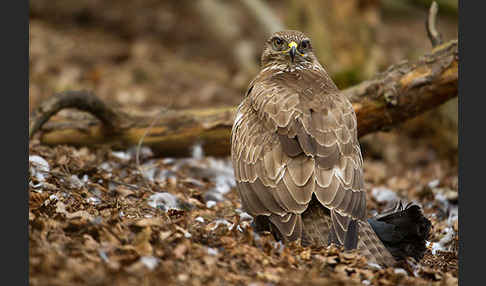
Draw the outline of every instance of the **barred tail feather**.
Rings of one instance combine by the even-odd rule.
[[[375,232],[372,227],[368,222],[360,221],[359,224],[359,231],[358,252],[366,258],[367,258],[368,262],[375,263],[379,265],[387,267],[392,266],[396,264],[396,260],[394,258],[380,239]]]
[[[317,200],[313,199],[310,203],[306,211],[302,214],[302,218],[305,228],[302,234],[302,245],[305,246],[311,245],[322,246],[327,246],[329,243],[329,235],[331,222],[331,218],[329,210],[321,205]]]

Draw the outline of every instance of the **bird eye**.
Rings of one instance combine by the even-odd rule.
[[[276,50],[278,50],[282,49],[284,42],[281,38],[275,37],[272,41],[273,45]]]
[[[310,42],[307,40],[305,40],[301,42],[300,45],[301,50],[305,50],[309,48],[310,46]]]

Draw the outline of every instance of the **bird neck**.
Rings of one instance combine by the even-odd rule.
[[[267,64],[262,66],[262,72],[266,71],[283,72],[296,72],[313,69],[314,70],[323,70],[322,66],[317,62],[309,62],[305,61],[307,62],[300,62],[296,63],[288,62],[270,62]]]

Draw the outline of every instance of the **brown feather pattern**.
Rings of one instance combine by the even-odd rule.
[[[347,248],[356,248],[358,245],[345,245],[345,241],[357,241],[360,224],[356,224],[350,229],[353,221],[364,221],[366,217],[366,196],[363,188],[362,157],[358,140],[356,118],[352,105],[346,98],[340,96],[336,86],[311,52],[308,59],[293,65],[280,59],[278,53],[272,51],[271,45],[267,45],[262,56],[262,70],[250,84],[247,94],[239,106],[232,132],[231,143],[231,153],[237,184],[243,207],[254,216],[260,215],[267,216],[285,241],[306,237],[311,241],[324,239],[309,238],[309,233],[313,231],[309,217],[323,217],[322,211],[312,210],[310,215],[302,217],[313,197],[318,201],[317,207],[330,210],[325,221],[328,227],[317,232],[329,232],[322,235],[330,240]],[[288,31],[275,34],[288,42],[292,40],[299,41],[307,37],[301,33]]]

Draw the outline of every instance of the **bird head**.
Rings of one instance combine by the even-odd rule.
[[[313,52],[310,38],[300,31],[286,30],[284,31],[276,32],[265,42],[264,49],[261,59],[262,68],[271,65],[278,65],[293,68],[291,67],[307,66],[317,61]]]

